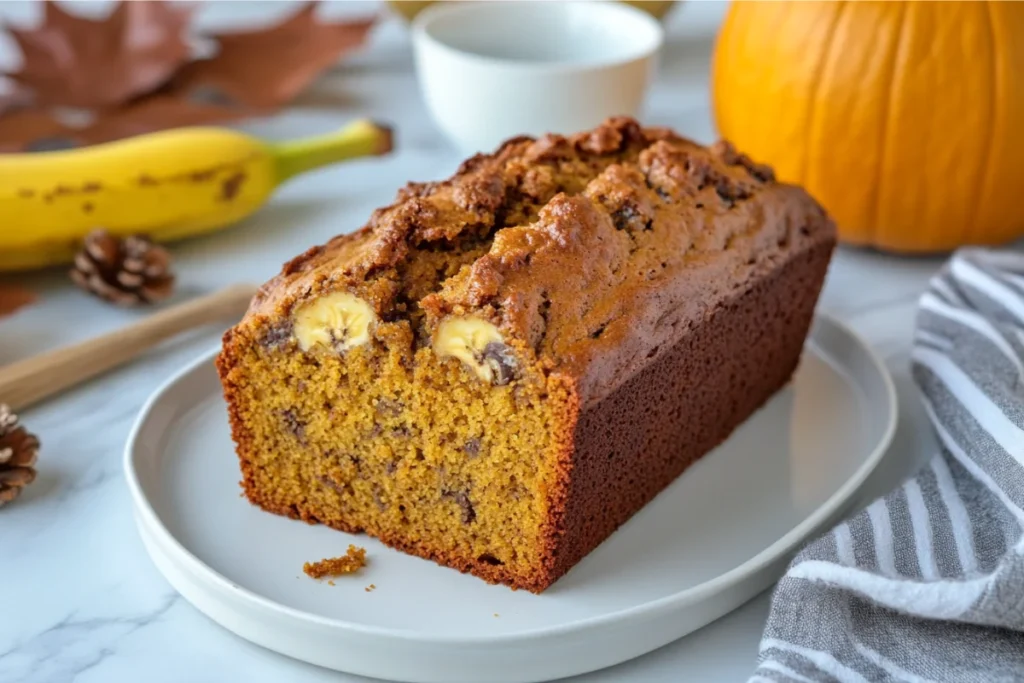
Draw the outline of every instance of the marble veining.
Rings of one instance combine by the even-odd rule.
[[[68,683],[272,681],[369,681],[290,660],[249,643],[211,622],[172,590],[149,559],[138,537],[121,471],[122,450],[133,419],[149,394],[178,368],[217,343],[222,329],[212,326],[167,343],[136,362],[25,412],[24,420],[42,439],[39,478],[16,503],[0,512],[0,683]],[[358,228],[376,206],[390,201],[400,183],[449,175],[460,161],[429,120],[417,91],[405,27],[391,18],[375,33],[371,47],[335,69],[293,109],[275,119],[249,124],[248,130],[270,137],[301,135],[336,127],[357,116],[369,115],[395,123],[399,151],[386,159],[359,161],[317,172],[285,187],[265,210],[235,229],[174,247],[179,286],[176,301],[243,279],[261,281],[275,272],[286,258],[335,234]],[[846,322],[882,355],[897,379],[902,419],[893,449],[872,479],[869,494],[882,492],[922,460],[934,446],[906,370],[916,299],[939,260],[904,259],[841,248],[831,270],[820,307]],[[574,679],[578,683],[678,681],[683,670],[691,680],[742,681],[751,669],[768,606],[764,594],[723,619],[682,640],[630,663]],[[725,7],[720,3],[688,2],[669,17],[669,37],[646,119],[653,124],[672,126],[705,143],[713,140],[706,81],[712,35]],[[73,289],[60,272],[28,276],[28,284],[41,293],[43,302],[0,322],[0,364],[117,328],[145,313],[112,309]],[[287,2],[232,2],[207,5],[199,19],[211,28],[288,11]],[[0,5],[0,20],[24,20],[41,9],[33,2],[10,2]],[[328,13],[357,14],[377,3],[326,3]],[[0,67],[10,66],[10,43],[0,43]]]
[[[14,644],[9,650],[0,653],[0,662],[11,661],[4,681],[75,680],[117,653],[117,644],[135,632],[159,620],[182,599],[174,592],[163,595],[159,604],[145,608],[136,605],[136,610],[106,617],[82,617],[78,611],[72,612],[51,626]]]

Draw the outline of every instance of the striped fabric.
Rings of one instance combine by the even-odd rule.
[[[913,376],[942,447],[926,467],[896,489],[807,546],[796,557],[776,589],[755,672],[749,683],[1024,682],[1024,254],[974,249],[958,252],[934,279],[920,301],[912,358]]]

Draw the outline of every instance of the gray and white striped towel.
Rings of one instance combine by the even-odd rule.
[[[912,358],[913,375],[942,449],[915,477],[801,550],[776,588],[756,670],[749,683],[999,682],[1024,681],[1024,254],[973,249],[959,251],[934,279],[920,301]]]

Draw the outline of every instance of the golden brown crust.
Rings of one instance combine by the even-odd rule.
[[[762,182],[740,165],[728,166],[712,153],[680,141],[657,141],[640,152],[637,162],[610,165],[578,195],[558,194],[543,207],[537,220],[527,225],[505,228],[496,234],[490,251],[444,283],[442,289],[422,302],[432,323],[450,314],[472,312],[496,321],[513,338],[524,340],[552,370],[576,378],[585,406],[601,400],[644,365],[649,353],[672,341],[672,331],[658,322],[683,310],[683,318],[695,321],[738,289],[772,271],[788,252],[810,242],[831,242],[833,228],[822,211],[798,188]]]
[[[820,207],[799,188],[776,183],[769,168],[756,164],[723,141],[707,149],[662,129],[642,128],[632,119],[620,118],[572,137],[515,138],[490,155],[475,155],[445,182],[407,184],[393,204],[377,211],[365,228],[311,249],[286,264],[280,274],[263,287],[243,325],[257,328],[286,317],[295,303],[328,291],[347,289],[369,300],[383,319],[410,318],[410,308],[425,311],[423,338],[448,314],[471,312],[497,323],[507,335],[532,351],[550,370],[576,379],[584,405],[598,401],[640,368],[651,351],[671,341],[658,322],[682,307],[693,321],[737,289],[771,271],[786,252],[808,241],[834,241],[834,227]],[[466,266],[425,286],[402,276],[414,269],[418,252],[439,248],[466,252]]]
[[[446,315],[471,313],[496,323],[516,352],[544,369],[549,384],[561,387],[571,399],[554,438],[557,476],[547,494],[548,508],[541,565],[524,574],[479,557],[457,556],[394,532],[377,534],[387,545],[493,581],[540,593],[783,384],[794,367],[835,240],[834,224],[803,190],[776,182],[770,169],[753,162],[723,141],[707,149],[663,129],[642,128],[632,119],[614,119],[593,130],[569,137],[554,135],[509,140],[494,153],[472,156],[445,182],[407,184],[393,204],[377,211],[363,229],[309,250],[292,260],[260,290],[244,320],[224,336],[224,349],[218,361],[248,499],[270,511],[355,532],[362,530],[335,518],[323,520],[301,501],[286,506],[263,495],[247,456],[257,446],[237,407],[237,371],[242,345],[257,342],[269,348],[291,337],[289,318],[294,305],[330,291],[347,290],[371,302],[382,322],[376,332],[399,344],[423,343]],[[583,426],[616,419],[625,425],[670,407],[668,418],[686,421],[686,429],[703,430],[692,448],[673,452],[662,439],[656,447],[638,442],[635,427],[607,438],[582,432]],[[760,341],[764,346],[748,354],[762,364],[778,364],[748,385],[731,375],[686,365],[688,358],[721,365],[721,349],[738,352]],[[713,338],[694,350],[686,346],[742,324],[761,305],[771,304],[780,318],[765,326],[783,331],[764,341],[756,330],[739,330],[735,339]],[[642,398],[634,386],[638,377],[660,377],[677,367],[675,395]],[[602,488],[613,491],[629,468],[645,468],[635,488],[602,501]],[[706,402],[698,384],[709,379],[748,395],[738,402],[721,392]],[[627,465],[605,466],[603,448],[612,443]],[[701,409],[719,410],[720,415],[702,424]],[[695,395],[687,395],[688,382],[698,382]],[[792,298],[786,287],[803,286]]]

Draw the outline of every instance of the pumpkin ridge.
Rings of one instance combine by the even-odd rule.
[[[984,11],[987,20],[991,49],[992,72],[991,105],[991,121],[988,132],[988,141],[986,145],[986,151],[982,159],[978,183],[974,195],[980,204],[986,200],[983,194],[988,186],[988,175],[993,164],[992,160],[996,136],[996,120],[999,115],[999,106],[1000,98],[999,79],[1000,71],[999,67],[1000,55],[999,47],[996,43],[996,34],[992,3],[984,2]],[[958,243],[963,243],[976,233],[981,211],[977,209],[973,212],[970,225],[962,226],[958,239]]]
[[[738,32],[737,23],[745,17],[737,13],[727,12],[722,27],[715,39],[711,67],[711,73],[712,83],[716,83],[716,79],[723,69],[722,61],[733,59],[732,44],[736,40],[735,36]],[[722,92],[720,88],[712,87],[712,104],[715,118],[722,117],[725,109],[722,105]],[[721,129],[734,127],[731,121],[726,127],[719,118],[717,127]]]
[[[827,49],[821,54],[812,83],[806,120],[807,129],[810,141],[805,147],[799,175],[792,181],[801,184],[806,184],[808,180],[807,173],[810,162],[814,137],[814,120],[823,79],[823,72],[827,63],[831,61],[834,46],[833,39],[837,28],[848,3],[844,0],[839,5],[828,29],[827,38],[825,42]]]
[[[888,138],[893,127],[890,123],[893,113],[893,102],[897,78],[897,70],[900,66],[900,59],[903,54],[907,27],[910,23],[907,16],[910,5],[902,4],[898,27],[898,34],[895,47],[892,52],[891,66],[889,74],[889,85],[883,106],[882,119],[883,124],[880,133],[880,145],[879,164],[873,180],[873,193],[874,197],[871,203],[871,210],[872,218],[866,227],[868,243],[872,244],[876,242],[877,231],[881,221],[882,203],[881,199],[882,187],[882,179],[885,175],[890,146]]]
[[[773,30],[778,31],[786,26],[787,21],[794,14],[792,5],[783,4],[780,11],[777,6],[771,9],[778,12],[772,25]],[[778,58],[779,53],[783,46],[777,41],[772,47],[770,59],[767,63],[772,64],[776,63]],[[765,98],[763,92],[755,91],[757,97],[752,104],[755,109],[762,112]],[[771,133],[771,124],[767,122],[767,117],[762,121],[766,121],[758,127],[770,135]],[[765,135],[759,135],[760,139],[765,139]],[[750,16],[756,16],[753,12]],[[761,30],[759,26],[757,30]],[[748,121],[745,125],[749,125]]]

